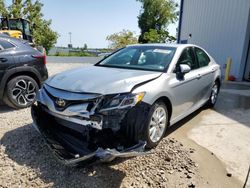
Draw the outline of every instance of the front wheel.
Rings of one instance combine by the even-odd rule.
[[[147,126],[145,130],[145,139],[147,142],[146,148],[152,148],[158,145],[158,144],[164,136],[165,132],[167,128],[168,122],[168,111],[164,103],[162,102],[156,102],[152,107],[149,114],[149,120]]]
[[[151,105],[143,102],[130,110],[126,115],[121,124],[121,133],[124,134],[126,139],[130,142],[134,144],[139,142],[140,141],[146,141],[146,148],[150,149],[158,145],[158,144],[164,136],[168,125],[169,121],[168,111],[166,106],[163,101],[158,101]]]

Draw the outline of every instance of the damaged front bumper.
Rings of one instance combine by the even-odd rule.
[[[62,153],[58,153],[63,151],[57,150],[54,144],[46,139],[46,141],[48,145],[52,152],[56,155],[58,160],[62,163],[66,165],[74,166],[80,164],[86,164],[86,162],[89,164],[97,161],[104,162],[110,162],[116,158],[124,158],[140,156],[148,154],[147,152],[144,152],[146,144],[145,140],[144,142],[142,141],[135,145],[122,151],[117,151],[116,149],[112,149],[106,148],[108,149],[99,148],[95,151],[85,155],[73,154],[69,154],[73,157],[67,159],[62,157]],[[33,123],[33,126],[37,129],[37,125]],[[69,151],[64,150],[63,153],[67,152]],[[60,149],[62,149],[61,146],[60,144]],[[39,133],[41,133],[40,130]],[[46,135],[45,138],[47,138]]]
[[[130,140],[125,136],[121,126],[123,120],[125,116],[132,108],[126,108],[118,110],[114,109],[101,113],[95,113],[95,110],[100,102],[96,96],[88,96],[87,102],[75,104],[73,103],[63,109],[58,109],[55,103],[56,98],[65,98],[66,94],[62,97],[62,92],[40,90],[37,103],[32,106],[32,117],[34,122],[33,125],[41,134],[45,139],[50,148],[60,161],[67,165],[87,164],[98,161],[104,162],[108,162],[118,157],[122,158],[125,157],[129,157],[145,155],[144,149],[145,151],[146,142],[140,141],[136,143]],[[50,96],[51,93],[58,96]],[[75,94],[75,98],[80,97]],[[79,100],[84,101],[84,99],[79,98]]]
[[[68,128],[67,122],[62,123],[65,125],[58,125],[58,118],[53,118],[39,107],[33,104],[32,109],[33,125],[38,132],[45,138],[45,140],[49,147],[57,157],[59,161],[67,165],[71,165],[84,164],[84,162],[91,163],[97,161],[105,162],[109,162],[113,160],[118,157],[121,158],[127,157],[131,157],[145,155],[145,151],[144,153],[146,142],[141,141],[131,147],[126,148],[118,144],[110,144],[114,146],[117,145],[117,147],[112,149],[108,148],[99,147],[98,146],[96,150],[91,144],[84,141],[84,135],[82,135],[82,140],[77,134],[81,132],[82,128],[88,128],[86,127],[79,127],[78,132],[74,133],[74,129],[70,130],[72,132],[67,134]],[[81,125],[70,122],[72,127],[81,126]],[[114,138],[110,138],[109,137],[110,141]],[[64,129],[66,130],[60,130],[60,128]],[[115,149],[119,147],[119,150]],[[47,127],[51,126],[51,128]],[[74,138],[72,137],[77,136]],[[106,144],[109,145],[109,143]]]

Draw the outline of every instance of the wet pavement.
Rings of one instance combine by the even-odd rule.
[[[217,103],[215,107],[215,111],[222,113],[224,113],[231,109],[241,109],[241,110],[243,113],[245,109],[246,110],[250,109],[250,82],[249,85],[244,85],[232,83],[228,83],[230,84],[223,84],[221,89],[219,97]],[[239,119],[239,117],[234,117],[237,119]],[[234,118],[233,116],[230,118]]]
[[[243,187],[246,178],[250,163],[250,84],[242,84],[228,83],[223,85],[216,105],[214,109],[201,109],[197,111],[180,124],[182,124],[172,135],[181,141],[185,141],[186,144],[197,149],[197,151],[194,157],[200,165],[201,174],[208,179],[212,187]],[[248,186],[250,186],[250,179],[248,182]]]
[[[224,96],[222,99],[224,100],[220,100],[217,102],[226,102],[230,105],[233,105],[230,107],[245,108],[249,108],[250,100],[246,99],[249,97],[250,97],[250,82],[246,82],[238,83],[231,82],[229,83],[223,84],[223,85],[221,89],[221,93],[226,96]],[[234,102],[233,103],[233,104],[230,103]]]

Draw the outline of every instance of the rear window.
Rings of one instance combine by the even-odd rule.
[[[14,48],[15,46],[9,42],[5,40],[0,40],[0,46],[1,50],[5,49]]]
[[[198,48],[195,48],[196,54],[198,61],[198,62],[200,66],[200,67],[204,67],[208,65],[210,61],[210,59],[206,53],[202,50]]]

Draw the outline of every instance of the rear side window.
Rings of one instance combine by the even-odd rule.
[[[186,64],[190,66],[191,68],[191,70],[197,69],[199,67],[195,60],[195,56],[192,48],[189,47],[189,48],[184,49],[178,61],[177,65],[184,64]]]
[[[198,62],[200,66],[200,67],[204,67],[208,65],[210,61],[210,59],[206,53],[202,50],[198,48],[195,48],[195,50]]]
[[[0,48],[1,50],[5,49],[14,48],[15,46],[9,42],[4,40],[0,40]]]

